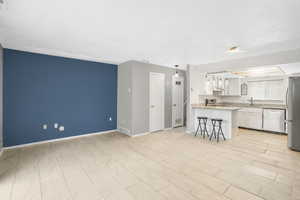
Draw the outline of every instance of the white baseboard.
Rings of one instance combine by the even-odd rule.
[[[120,128],[119,130],[118,128],[118,131],[131,137],[135,137],[144,136],[149,134],[153,132],[148,131],[150,132],[137,133],[139,134],[132,135],[125,131],[124,130],[123,132],[124,128]],[[165,131],[173,129],[172,127],[168,127],[170,128],[165,128],[160,131]]]
[[[131,137],[130,133],[123,131],[120,129],[116,130],[121,133],[130,137]]]
[[[136,134],[134,135],[130,135],[131,137],[135,137],[144,136],[150,134],[152,132],[145,132],[143,133]]]
[[[123,127],[119,127],[118,130],[119,132],[127,135],[130,136],[131,134],[129,129]]]
[[[70,140],[78,138],[94,136],[94,135],[98,135],[110,133],[118,131],[117,129],[112,129],[114,130],[103,131],[99,132],[91,133],[80,135],[67,137],[55,139],[47,140],[38,142],[34,142],[25,144],[18,145],[7,147],[3,147],[4,150],[8,149],[12,149],[26,147],[41,144],[50,143],[60,141]]]

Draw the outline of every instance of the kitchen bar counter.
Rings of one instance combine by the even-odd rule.
[[[213,105],[210,105],[206,106],[202,104],[192,104],[192,108],[196,108],[207,109],[211,109],[226,110],[237,110],[241,108],[238,107],[229,106],[215,105],[217,106]]]
[[[223,119],[222,125],[222,129],[224,133],[226,139],[230,139],[236,135],[237,133],[238,128],[237,123],[237,111],[240,108],[236,107],[218,106],[207,106],[200,104],[192,104],[192,114],[191,127],[193,127],[193,132],[197,131],[198,121],[197,117],[203,116],[204,117],[208,117],[209,119],[207,123],[207,128],[210,135],[212,131],[212,124],[210,119],[213,118],[219,118]]]

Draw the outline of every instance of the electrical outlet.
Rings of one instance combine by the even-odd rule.
[[[59,126],[59,130],[60,132],[64,131],[64,126]]]
[[[43,130],[47,130],[47,124],[43,124],[42,128]]]
[[[54,128],[57,129],[59,125],[57,124],[59,123],[54,123]]]

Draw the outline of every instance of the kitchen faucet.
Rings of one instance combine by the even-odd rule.
[[[249,101],[250,101],[250,104],[251,106],[254,105],[254,100],[252,96]]]

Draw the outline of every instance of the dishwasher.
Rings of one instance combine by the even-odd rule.
[[[266,108],[264,108],[263,111],[263,130],[275,132],[282,133],[286,133],[285,126],[285,116],[286,110],[284,109]]]

